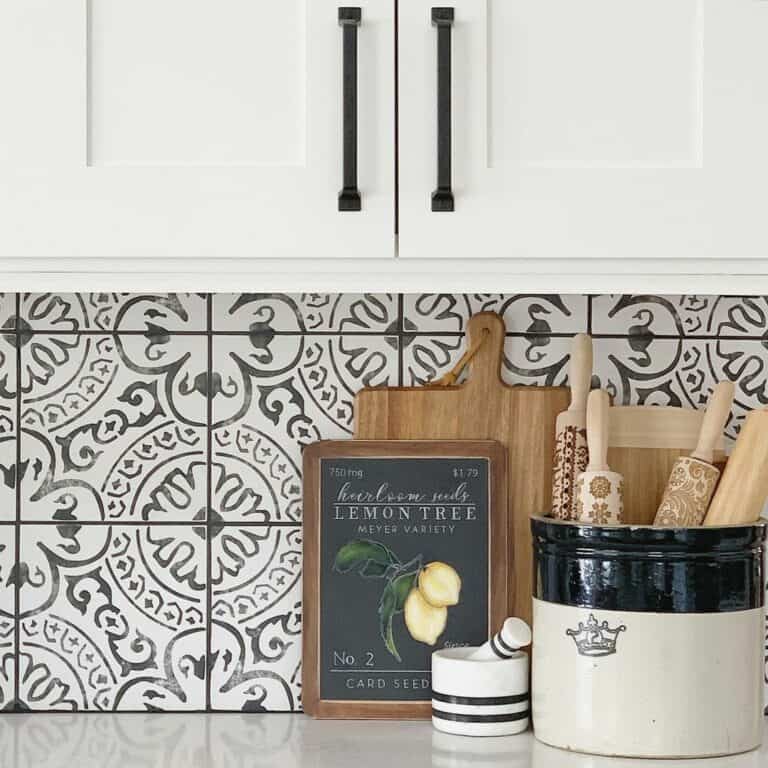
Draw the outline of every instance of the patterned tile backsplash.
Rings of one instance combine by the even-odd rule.
[[[465,322],[475,311],[490,310],[503,314],[508,330],[503,374],[511,384],[566,384],[569,336],[588,330],[595,337],[595,380],[622,402],[702,407],[714,382],[725,377],[739,381],[734,413],[725,431],[733,439],[746,410],[768,405],[768,299],[683,296],[380,295],[138,295],[106,294],[0,294],[0,710],[196,711],[205,710],[292,711],[301,707],[301,449],[317,439],[351,436],[354,392],[366,385],[420,384],[446,371],[461,355]]]

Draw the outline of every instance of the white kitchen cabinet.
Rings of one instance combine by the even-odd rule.
[[[248,258],[390,257],[394,256],[394,0],[354,0],[362,19],[357,31],[358,182],[362,200],[360,212],[339,212],[336,198],[342,185],[342,114],[343,32],[338,19],[339,2],[326,0],[4,0],[0,1],[0,220],[0,259],[26,259],[26,270],[50,271],[44,260],[59,260],[65,272],[72,259],[97,259],[116,268],[136,259],[148,259],[140,268],[152,272],[155,259]]]
[[[338,16],[343,0],[0,0],[0,290],[167,290],[768,293],[768,0],[444,0],[353,0],[361,18],[356,34],[357,99],[356,175],[361,211],[338,211],[344,161],[344,39]],[[443,157],[444,209],[432,211],[432,195],[438,185],[438,145]],[[438,38],[451,58],[438,77]],[[438,130],[438,93],[451,113]]]
[[[730,259],[755,260],[754,271],[765,273],[768,253],[768,2],[761,0],[458,0],[444,4],[452,8],[452,186],[456,205],[452,212],[432,212],[429,197],[436,184],[437,29],[431,24],[432,1],[410,0],[400,3],[399,20],[399,256],[406,258],[495,258],[531,260],[530,266],[552,259],[571,261],[575,272],[589,259],[609,259],[618,271],[630,260],[644,260],[640,271],[653,272],[659,260],[687,260],[682,272],[699,273],[698,260],[719,259],[724,272]]]

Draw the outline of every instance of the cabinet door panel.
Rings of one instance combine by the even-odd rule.
[[[358,181],[362,197],[362,211],[339,213],[336,198],[342,184],[342,31],[338,23],[339,0],[282,0],[270,3],[241,0],[5,0],[0,6],[0,89],[4,95],[3,119],[0,125],[0,200],[5,224],[0,230],[0,257],[233,257],[392,256],[394,252],[394,0],[355,0],[363,18],[358,30]]]
[[[523,258],[768,258],[768,229],[763,225],[768,165],[768,3],[746,0],[456,0],[452,32],[454,212],[431,212],[429,194],[435,183],[436,35],[430,24],[431,2],[413,0],[400,8],[400,254],[409,257],[474,255]]]

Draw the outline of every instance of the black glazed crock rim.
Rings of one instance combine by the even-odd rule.
[[[542,517],[531,517],[534,563],[534,597],[545,602],[583,608],[656,613],[717,613],[749,610],[762,607],[765,599],[763,559],[768,521],[761,519],[753,523],[713,527],[671,528],[627,524],[606,526]]]
[[[675,527],[629,524],[598,525],[590,522],[569,521],[543,516],[531,516],[531,528],[533,535],[557,542],[559,546],[597,545],[619,549],[634,549],[646,551],[649,546],[664,552],[677,551],[688,554],[722,553],[731,551],[743,553],[749,549],[760,549],[768,536],[768,519],[761,518],[753,523],[715,526]]]
[[[558,525],[606,529],[648,529],[656,531],[687,531],[692,530],[697,531],[739,528],[768,527],[768,518],[762,517],[752,523],[738,523],[714,526],[698,525],[700,526],[679,527],[648,525],[632,523],[627,523],[600,525],[596,523],[573,520],[564,520],[546,515],[532,515],[529,519]]]

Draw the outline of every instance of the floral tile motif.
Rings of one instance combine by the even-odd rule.
[[[15,525],[0,525],[0,712],[12,709],[15,692],[15,609],[16,581],[13,576],[16,557]]]
[[[532,336],[528,337],[509,337],[505,340],[502,367],[502,380],[511,385],[530,385],[561,386],[567,384],[567,368],[571,340],[566,337]],[[465,349],[465,340],[463,336],[424,335],[405,340],[406,345],[403,356],[403,374],[405,386],[421,385],[434,380],[451,370],[458,362]],[[470,374],[466,369],[458,381],[465,381]]]
[[[278,711],[294,711],[301,708],[301,528],[294,526],[226,526],[212,535],[211,580],[212,657],[210,663],[212,709],[238,709],[251,712]]]
[[[207,342],[206,336],[60,335],[35,333],[22,348],[21,466],[16,474],[22,487],[22,520],[74,520],[109,521],[144,520],[189,521],[204,518],[206,502]]]
[[[213,525],[224,523],[300,523],[302,506],[300,461],[296,450],[289,452],[268,432],[240,422],[212,432],[213,446],[211,468],[211,509],[207,512]]]
[[[274,332],[302,333],[325,332],[394,334],[398,328],[398,297],[394,294],[316,294],[218,294],[213,296],[213,331],[258,334]]]
[[[212,404],[214,428],[228,427],[242,420],[254,427],[267,430],[296,461],[301,447],[322,438],[349,436],[352,432],[354,395],[361,387],[395,385],[398,379],[398,338],[390,336],[324,335],[320,336],[286,334],[272,337],[255,339],[251,336],[213,336]]]
[[[136,294],[114,293],[78,293],[58,294],[44,293],[40,294],[22,294],[20,323],[25,330],[70,333],[89,331],[139,331],[155,335],[180,332],[205,332],[207,328],[207,297],[203,294]]]
[[[687,295],[676,296],[620,295],[602,295],[593,297],[592,310],[592,327],[595,334],[625,335],[629,336],[738,337],[765,338],[768,333],[768,297],[736,297]]]
[[[403,322],[405,333],[444,333],[463,332],[468,318],[479,312],[490,311],[503,316],[507,333],[521,333],[534,335],[573,334],[587,331],[588,297],[581,295],[555,296],[484,294],[451,295],[446,294],[404,294]]]
[[[207,543],[205,526],[25,525],[21,531],[21,549],[14,580],[19,589],[19,708],[32,710],[111,711],[201,710],[205,708]]]

